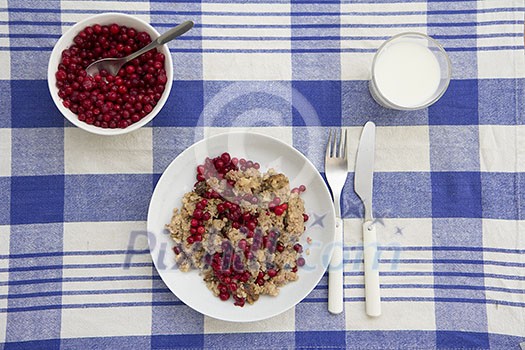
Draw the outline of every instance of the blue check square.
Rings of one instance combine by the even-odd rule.
[[[423,109],[414,111],[401,111],[385,108],[379,105],[372,97],[369,90],[369,81],[341,81],[342,106],[341,125],[348,126],[363,126],[367,121],[372,120],[378,125],[392,125],[396,126],[405,125],[428,125],[428,119],[427,109]]]
[[[11,124],[13,128],[26,128],[49,127],[63,127],[65,119],[54,104],[48,89],[46,80],[13,80],[11,83],[11,91],[12,97],[11,106],[12,120]]]
[[[429,127],[431,169],[435,171],[471,171],[478,170],[480,166],[479,145],[479,132],[478,127],[469,125],[464,126],[452,125],[454,126],[444,125],[433,125]]]
[[[339,79],[341,74],[340,53],[317,53],[313,54],[307,53],[294,53],[292,56],[292,74],[295,80],[322,80],[320,79],[334,80]],[[301,41],[292,41],[292,47],[295,49],[310,45],[310,43],[306,41],[305,45],[300,45]],[[339,45],[339,42],[334,41],[335,44]]]
[[[172,344],[177,344],[177,347],[184,348],[204,348],[204,334],[200,333],[195,334],[188,334],[158,335],[152,335],[151,340],[150,349],[157,350],[168,349],[174,345]]]
[[[484,79],[478,81],[479,89],[479,120],[480,124],[500,125],[514,125],[516,122],[516,117],[521,118],[518,121],[519,124],[525,124],[525,115],[517,100],[524,97],[525,92],[524,87],[525,79]]]
[[[519,219],[524,221],[525,217],[523,213],[525,213],[525,185],[524,187],[523,185],[519,187],[519,193],[517,194],[519,198],[519,204],[520,202],[519,209],[519,213],[521,213]],[[522,172],[517,175],[519,180],[520,185],[525,183],[525,173]]]
[[[341,81],[292,81],[293,121],[293,126],[317,126],[321,125],[328,126],[337,126],[341,125]]]
[[[49,128],[44,130],[36,128],[22,128],[20,129],[12,129],[12,172],[14,176],[46,175],[61,174],[64,170],[64,128]]]
[[[10,209],[11,187],[11,182],[10,178],[6,177],[0,177],[0,198],[3,198],[0,201],[0,225],[8,225],[10,221]]]
[[[10,81],[6,80],[0,80],[0,128],[9,128],[11,125],[11,85]]]
[[[378,218],[400,217],[411,218],[426,218],[432,216],[430,187],[431,183],[430,177],[428,173],[411,172],[375,172],[374,177],[373,202],[374,215]]]
[[[447,217],[482,218],[481,178],[479,172],[431,172],[432,190],[432,217],[438,218]]]
[[[34,176],[12,177],[11,182],[11,214],[10,216],[12,225],[21,224],[63,222],[64,214],[64,176],[60,175],[54,175],[50,176]]]
[[[291,109],[292,95],[290,82],[270,81],[240,81],[232,82],[217,81],[205,83],[205,104],[203,113],[204,121],[204,126],[221,127],[264,127],[287,126],[292,125]]]
[[[97,221],[139,221],[146,220],[148,207],[153,188],[152,176],[148,174],[125,174],[104,175],[68,175],[65,180],[65,193],[64,218],[66,222]]]
[[[47,85],[47,63],[49,59],[50,53],[49,51],[33,50],[23,50],[19,51],[16,51],[16,59],[11,59],[11,78],[28,81],[39,81],[43,82]],[[53,43],[50,42],[48,47],[52,47],[56,41],[54,39]],[[34,45],[37,47],[43,47],[43,43]],[[45,88],[48,90],[42,91],[49,95],[49,89]],[[14,26],[10,26],[11,30]],[[41,28],[37,29],[41,31]],[[46,64],[42,64],[44,61]],[[29,96],[33,95],[26,95]]]
[[[444,95],[434,104],[429,107],[428,111],[429,125],[474,125],[478,124],[478,80],[466,79],[464,80],[451,80],[448,88]]]
[[[189,126],[193,127],[198,125],[202,125],[201,112],[203,109],[203,85],[202,81],[184,81],[174,80],[169,98],[162,109],[152,122],[154,126]]]
[[[173,160],[184,150],[196,142],[202,139],[203,133],[202,128],[180,127],[165,127],[161,128],[153,128],[153,173],[162,173]]]
[[[488,333],[480,332],[450,331],[440,330],[436,332],[436,342],[437,348],[443,349],[452,348],[459,348],[482,349],[489,349],[489,338]]]
[[[519,174],[509,173],[495,173],[481,172],[482,195],[483,218],[514,220],[519,220],[519,207],[520,199],[516,194],[518,191],[517,184],[519,184]]]
[[[431,186],[430,177],[429,173],[406,172],[374,172],[373,203],[373,216],[379,219],[384,218],[425,218],[432,216],[430,188]],[[364,218],[364,207],[361,201],[353,189],[354,185],[354,174],[350,173],[347,178],[344,189],[344,195],[342,199],[342,213],[344,218]]]

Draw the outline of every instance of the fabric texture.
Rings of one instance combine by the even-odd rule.
[[[127,1],[0,1],[0,349],[226,348],[231,349],[297,348],[402,349],[518,349],[525,340],[525,106],[524,4],[522,0],[443,1],[241,0]],[[299,305],[271,319],[247,324],[230,323],[206,317],[183,304],[167,289],[155,270],[147,247],[146,226],[148,204],[159,176],[178,154],[201,138],[230,130],[251,130],[280,138],[301,151],[324,173],[324,149],[330,127],[346,127],[349,134],[350,169],[342,201],[345,228],[344,313],[333,316],[327,310],[327,276]],[[78,21],[96,13],[113,11],[131,13],[151,23],[160,33],[185,20],[193,20],[196,26],[187,34],[169,44],[174,62],[174,83],[168,102],[151,123],[136,132],[116,137],[99,137],[67,124],[51,100],[47,85],[47,64],[52,48],[62,33]],[[369,95],[368,80],[374,51],[390,36],[405,31],[426,32],[444,45],[453,63],[453,78],[445,95],[430,108],[412,112],[391,111],[377,105]],[[382,317],[371,319],[365,315],[361,228],[363,208],[352,188],[355,154],[362,125],[370,119],[377,124],[374,206],[380,250]],[[310,226],[322,218],[312,217]]]

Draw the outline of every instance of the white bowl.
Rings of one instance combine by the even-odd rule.
[[[153,39],[160,35],[150,24],[136,17],[130,15],[119,13],[102,13],[87,18],[77,23],[63,34],[54,47],[49,61],[48,70],[48,86],[54,102],[57,107],[66,119],[76,126],[89,132],[100,135],[116,135],[128,133],[138,129],[152,120],[159,112],[167,100],[172,86],[173,76],[173,63],[167,44],[156,48],[165,55],[165,68],[168,80],[161,98],[150,113],[140,120],[123,129],[117,128],[113,129],[94,126],[78,120],[78,116],[68,109],[63,106],[62,100],[58,95],[58,91],[55,74],[61,59],[61,55],[62,51],[72,45],[75,36],[86,27],[96,24],[105,25],[109,25],[115,23],[129,27],[133,27],[139,31],[144,31],[151,35]]]

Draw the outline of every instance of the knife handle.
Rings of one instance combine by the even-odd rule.
[[[343,260],[343,223],[341,218],[336,218],[336,234],[334,242],[334,249],[330,261],[328,281],[328,310],[334,314],[340,314],[343,310],[343,271],[344,267]]]
[[[365,300],[366,312],[368,316],[376,317],[381,315],[380,287],[379,280],[379,266],[377,252],[377,238],[375,225],[370,221],[365,221],[363,225],[364,263],[365,287]]]

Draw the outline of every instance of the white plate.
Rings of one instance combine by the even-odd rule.
[[[335,232],[334,207],[328,190],[322,178],[311,162],[298,151],[277,139],[254,133],[234,132],[214,136],[196,143],[184,151],[170,164],[161,177],[154,191],[149,208],[147,225],[151,255],[160,276],[172,292],[184,303],[205,315],[228,321],[244,322],[262,320],[286,311],[298,303],[310,293],[318,283],[326,270],[331,253]],[[302,195],[310,219],[307,223],[307,229],[301,240],[304,250],[305,266],[299,269],[299,279],[281,288],[278,297],[263,296],[252,305],[247,304],[243,307],[234,306],[231,298],[225,302],[214,296],[207,288],[198,271],[182,272],[178,270],[174,261],[175,256],[172,250],[173,243],[165,226],[171,219],[173,208],[180,207],[183,195],[193,189],[197,165],[203,163],[206,157],[215,157],[227,151],[232,157],[245,158],[261,164],[261,170],[265,171],[271,167],[285,174],[290,179],[291,187],[297,187],[303,184],[308,188]]]

